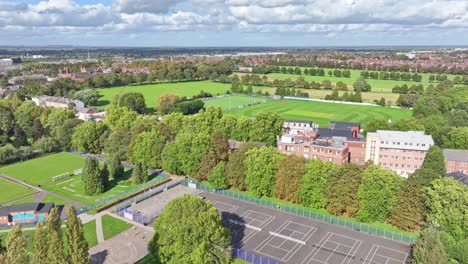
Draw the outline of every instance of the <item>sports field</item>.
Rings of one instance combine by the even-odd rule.
[[[20,198],[24,196],[36,193],[36,191],[32,189],[26,187],[2,178],[0,178],[0,203],[4,203],[12,200]]]
[[[71,154],[71,153],[62,152],[60,153],[54,154],[22,162],[16,163],[0,168],[0,173],[20,180],[33,185],[40,185],[45,184],[51,181],[53,177],[65,173],[72,173],[76,169],[82,168],[84,160],[84,158],[78,155]]]
[[[237,95],[232,95],[221,98],[211,99],[209,99],[204,101],[206,107],[214,106],[215,107],[220,107],[224,110],[227,110],[241,108],[248,105],[249,104],[258,103],[262,103],[266,102],[266,99],[260,96],[253,97],[249,96]]]
[[[380,118],[396,120],[403,118],[407,118],[411,116],[411,111],[405,109],[391,108],[376,106],[368,106],[341,104],[322,102],[315,102],[295,100],[271,100],[266,103],[245,108],[230,111],[226,112],[233,115],[253,117],[258,113],[268,111],[280,113],[286,119],[310,120],[318,124],[322,127],[326,126],[330,120],[338,121],[359,122],[364,129],[368,120],[376,118]]]
[[[115,95],[130,92],[135,92],[142,93],[145,98],[145,101],[148,108],[154,108],[157,104],[157,100],[161,94],[172,93],[181,96],[185,96],[189,97],[198,94],[202,91],[215,95],[220,94],[224,94],[231,89],[231,84],[226,84],[217,82],[205,81],[194,81],[192,82],[166,83],[149,85],[129,86],[105,88],[101,88],[97,89],[98,93],[102,96],[99,100],[97,106],[102,108],[109,104]],[[258,90],[262,87],[253,87],[254,90]]]

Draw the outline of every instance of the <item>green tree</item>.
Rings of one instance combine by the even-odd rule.
[[[6,257],[7,263],[12,264],[19,264],[28,263],[29,259],[26,251],[27,241],[22,232],[21,227],[18,225],[13,227],[13,229],[9,232],[7,241],[6,245],[7,251]]]
[[[82,123],[75,127],[74,132],[72,138],[72,146],[77,150],[81,152],[101,153],[103,148],[104,143],[107,138],[108,130],[107,126],[104,123],[100,122],[87,121]]]
[[[145,168],[141,162],[136,162],[134,165],[132,173],[132,178],[135,184],[141,184],[147,181],[148,179],[148,175]]]
[[[447,232],[456,239],[459,239],[468,237],[468,221],[466,212],[468,212],[468,203],[463,201],[468,201],[468,186],[450,178],[444,178],[440,179],[437,179],[432,182],[431,187],[424,188],[424,192],[425,204],[428,210],[427,219],[430,222],[438,226],[442,230]]]
[[[265,196],[272,197],[274,196],[274,188],[275,178],[277,173],[278,167],[278,161],[280,160],[281,156],[274,147],[263,147],[261,148],[254,148],[249,150],[246,154],[247,156],[244,162],[246,169],[246,177],[245,181],[248,186],[250,191],[257,197]]]
[[[39,119],[35,119],[34,122],[33,139],[35,141],[39,140],[40,138],[44,136],[45,132],[45,131]]]
[[[107,162],[104,162],[102,165],[100,172],[101,180],[102,184],[104,187],[103,192],[109,188],[110,186],[109,175],[109,171],[108,167]]]
[[[213,169],[209,176],[208,177],[208,182],[213,186],[217,188],[221,188],[226,189],[228,186],[226,177],[225,172],[225,163],[224,161],[220,161]]]
[[[131,92],[129,93],[125,93],[121,95],[116,98],[117,100],[116,105],[120,107],[125,107],[129,109],[130,110],[136,111],[137,113],[142,114],[146,112],[146,104],[144,98],[144,97],[141,93]]]
[[[61,108],[52,108],[46,118],[44,122],[45,126],[51,135],[54,136],[56,135],[58,129],[68,120],[74,119],[75,118],[75,114],[74,112],[67,109]]]
[[[193,178],[197,180],[202,181],[207,180],[212,171],[216,166],[218,163],[218,159],[214,151],[209,151],[201,155],[200,165],[199,168],[196,173],[193,174]]]
[[[430,169],[434,171],[436,173],[441,176],[445,175],[446,171],[445,164],[445,159],[442,151],[439,147],[434,145],[430,147],[424,159],[423,163],[421,167],[423,169]]]
[[[343,215],[353,217],[359,209],[359,203],[357,197],[358,188],[361,182],[363,168],[355,164],[347,164],[340,167],[338,171],[332,174],[330,181],[330,186],[327,197],[329,202],[327,206],[327,211],[335,215]]]
[[[99,94],[93,89],[83,89],[85,90],[78,91],[73,94],[73,98],[81,101],[86,105],[96,105],[99,99]]]
[[[132,140],[132,134],[130,130],[126,128],[118,128],[113,130],[113,131],[110,135],[106,140],[104,144],[104,153],[110,155],[115,156],[122,160],[126,160],[129,158],[127,153]]]
[[[427,168],[420,168],[415,171],[411,176],[416,181],[417,181],[420,186],[425,187],[429,186],[430,184],[433,180],[442,178],[443,176],[438,173],[436,173],[433,169]]]
[[[369,132],[375,132],[378,130],[390,130],[390,125],[388,122],[388,120],[382,119],[371,119],[367,124],[366,133]]]
[[[442,244],[440,240],[439,233],[434,228],[430,227],[425,229],[422,233],[420,237],[416,242],[413,247],[413,253],[412,264],[434,264],[447,263],[447,258],[446,253]]]
[[[61,148],[65,150],[69,150],[72,146],[72,139],[75,127],[82,123],[84,121],[76,119],[71,119],[73,120],[69,120],[65,121],[63,125],[57,129],[55,137]]]
[[[159,113],[163,115],[166,114],[168,114],[173,107],[178,103],[180,102],[180,97],[174,94],[170,93],[165,93],[167,94],[162,94],[162,95],[158,97],[158,106],[155,110]]]
[[[85,195],[95,195],[99,194],[103,192],[105,188],[102,175],[101,177],[101,171],[99,167],[99,163],[97,159],[92,157],[87,157],[84,163],[82,175],[82,179],[84,191]]]
[[[15,123],[15,121],[14,116],[12,111],[9,107],[1,105],[0,106],[0,134],[2,133],[6,135],[8,135],[12,133]]]
[[[28,144],[25,132],[23,130],[20,125],[15,125],[14,130],[14,138],[13,145],[17,148],[28,145]]]
[[[160,167],[162,162],[161,153],[165,145],[166,138],[160,135],[154,131],[149,132],[144,132],[135,136],[132,140],[129,149],[128,154],[129,158],[132,163],[136,163],[137,161],[142,162],[145,167],[157,168]]]
[[[75,209],[73,206],[68,206],[67,211],[67,228],[68,252],[68,258],[70,264],[90,264],[89,253],[88,254],[89,247],[84,236],[83,226],[80,219],[76,216]]]
[[[39,222],[36,226],[36,230],[35,230],[33,242],[34,242],[34,253],[35,251],[34,263],[39,264],[47,264],[47,260],[48,242],[47,230],[45,229],[46,221],[45,222],[44,220]]]
[[[122,164],[118,155],[116,154],[114,154],[108,161],[109,177],[113,179],[118,179],[123,177],[124,175],[124,168]]]
[[[415,177],[411,177],[405,181],[402,186],[402,189],[394,206],[391,210],[386,222],[391,224],[403,230],[408,231],[413,231],[418,229],[417,227],[421,225],[425,217],[426,212],[424,204],[423,195],[421,187],[418,183],[414,178]]]
[[[16,122],[23,130],[26,133],[27,137],[32,138],[33,134],[34,125],[34,120],[40,117],[43,111],[43,109],[32,102],[24,102],[15,110],[14,115]]]
[[[117,128],[131,129],[136,121],[138,117],[138,113],[125,107],[121,107],[114,105],[110,105],[106,107],[106,116],[104,120],[104,123],[108,126],[114,129]]]
[[[250,141],[257,142],[263,142],[270,146],[275,146],[276,144],[277,136],[281,135],[283,128],[284,119],[280,115],[276,113],[270,112],[263,112],[257,114],[253,123],[253,126],[249,129]]]
[[[155,234],[149,249],[152,254],[158,256],[162,263],[174,264],[183,263],[192,263],[196,264],[211,263],[228,264],[231,260],[231,239],[229,230],[223,226],[221,217],[214,207],[209,203],[204,201],[198,197],[188,195],[184,195],[171,201],[166,205],[165,209],[158,217],[154,226],[155,230]]]
[[[63,237],[61,232],[60,211],[58,207],[54,207],[50,212],[47,221],[47,225],[46,229],[48,234],[48,246],[47,259],[47,263],[54,264],[59,264],[66,263],[66,259],[64,250]]]
[[[364,77],[360,76],[353,84],[354,91],[358,91],[365,92],[371,91],[371,87],[366,81]]]
[[[447,137],[443,139],[443,144],[445,148],[460,149],[468,149],[468,126],[463,127],[454,128],[448,133]]]
[[[275,193],[277,198],[286,200],[290,201],[294,203],[299,203],[298,190],[300,185],[301,179],[304,175],[306,171],[305,168],[306,160],[302,157],[294,155],[289,155],[281,158],[281,159],[278,163],[278,170],[276,176],[275,189]]]
[[[361,221],[368,222],[383,222],[387,217],[398,197],[403,181],[401,177],[389,170],[383,169],[376,165],[371,165],[363,173],[361,182],[357,194],[360,209],[357,213],[356,218]]]
[[[325,208],[328,202],[328,190],[330,186],[330,181],[333,174],[337,172],[338,168],[334,163],[330,162],[325,163],[318,159],[313,159],[307,162],[306,169],[306,174],[302,177],[299,188],[298,193],[299,198],[302,204],[305,206],[318,209]]]
[[[238,150],[234,151],[230,156],[225,168],[226,172],[226,176],[228,183],[228,185],[236,189],[241,190],[246,190],[247,186],[245,182],[246,174],[246,169],[244,163],[245,158],[246,160],[246,154],[250,149],[258,147],[253,143],[243,143]]]

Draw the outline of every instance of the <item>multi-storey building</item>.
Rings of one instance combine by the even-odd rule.
[[[443,152],[447,173],[458,172],[468,175],[468,150],[448,149],[444,149]]]
[[[406,177],[421,167],[428,149],[434,144],[432,136],[426,135],[421,131],[393,131],[377,130],[377,132],[367,134],[366,147],[366,160],[370,160],[382,167],[390,169],[400,175]]]
[[[285,120],[283,127],[285,133],[292,134],[296,134],[310,132],[316,132],[319,126],[310,121],[300,120]]]

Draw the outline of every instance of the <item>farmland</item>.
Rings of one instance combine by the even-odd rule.
[[[245,108],[228,111],[227,114],[236,115],[240,116],[241,115],[250,117],[254,116],[258,113],[267,111],[276,112],[280,114],[287,119],[310,120],[318,124],[322,127],[326,126],[330,120],[341,121],[360,122],[364,129],[368,120],[375,118],[380,118],[396,120],[403,118],[407,118],[411,116],[411,111],[402,109],[371,106],[367,106],[319,102],[314,102],[295,100],[271,100],[266,103]]]
[[[4,174],[22,181],[34,185],[42,185],[51,181],[53,177],[65,173],[73,173],[74,170],[83,167],[84,158],[80,156],[69,153],[63,152],[21,162],[16,163],[0,168],[0,173]]]

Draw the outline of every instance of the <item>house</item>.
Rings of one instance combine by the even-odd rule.
[[[292,134],[296,134],[308,132],[314,132],[319,126],[311,121],[299,120],[285,120],[283,124],[283,130],[287,133]]]
[[[104,111],[94,108],[78,107],[77,109],[76,107],[77,117],[79,119],[85,121],[93,120],[94,121],[101,121],[104,119],[105,113]]]
[[[328,125],[328,128],[334,130],[352,131],[352,135],[353,137],[357,137],[361,132],[361,130],[360,123],[350,122],[346,122],[330,121]]]
[[[468,174],[468,150],[448,149],[444,149],[443,152],[447,173],[458,172],[460,172],[464,174]]]
[[[367,134],[366,145],[366,155],[365,160],[371,160],[373,163],[389,169],[395,172],[401,176],[406,177],[421,167],[428,149],[434,144],[434,142],[431,135],[425,135],[423,131],[395,131],[377,130],[377,132],[369,133]]]
[[[41,95],[42,96],[32,97],[31,99],[34,103],[40,106],[49,107],[68,108],[73,105],[74,109],[84,108],[85,106],[83,102],[78,100],[71,99],[63,97],[57,97],[53,96]]]
[[[9,83],[13,85],[17,85],[22,86],[26,81],[39,82],[43,83],[47,82],[47,77],[43,75],[31,75],[27,76],[17,76],[12,78],[8,80]]]
[[[54,203],[29,203],[27,204],[21,204],[13,205],[8,207],[0,208],[0,224],[6,224],[11,225],[29,223],[34,223],[42,220],[48,217],[50,210],[55,206]]]

